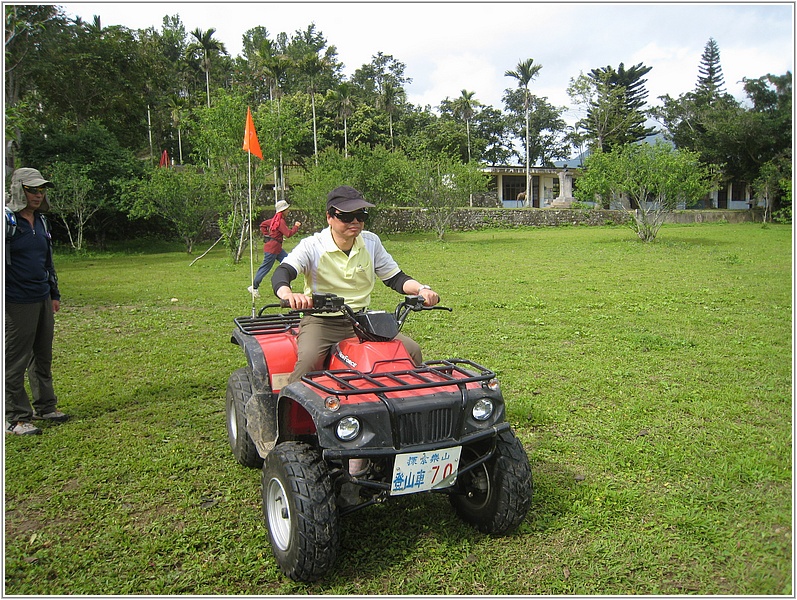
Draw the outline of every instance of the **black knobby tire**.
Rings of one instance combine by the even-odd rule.
[[[456,487],[466,493],[450,495],[450,500],[458,516],[466,522],[473,525],[482,532],[494,535],[504,535],[512,532],[522,523],[529,509],[533,490],[532,476],[528,458],[520,442],[511,430],[500,433],[497,439],[495,454],[490,460],[469,472],[459,476]],[[471,449],[464,447],[461,465],[476,458],[476,453]]]
[[[277,445],[268,455],[263,465],[261,490],[263,502],[263,511],[273,552],[279,567],[285,575],[296,581],[314,581],[322,577],[333,565],[337,557],[340,540],[338,514],[331,481],[326,463],[322,459],[318,451],[303,442],[285,442]]]
[[[252,468],[260,468],[263,463],[254,443],[246,431],[245,403],[252,396],[252,387],[247,368],[240,368],[232,373],[228,380],[226,395],[226,417],[228,440],[233,454],[237,461],[244,466]]]

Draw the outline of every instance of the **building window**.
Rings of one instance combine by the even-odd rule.
[[[718,190],[717,197],[717,209],[728,209],[728,186],[724,185]]]
[[[503,196],[504,201],[516,201],[517,195],[525,190],[525,185],[526,181],[525,176],[505,175],[502,177],[503,183]]]
[[[733,181],[732,185],[731,200],[734,202],[746,202],[746,183],[737,181]]]

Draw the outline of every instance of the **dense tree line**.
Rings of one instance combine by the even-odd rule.
[[[350,160],[360,165],[349,170],[372,173],[378,157],[393,156],[394,177],[379,177],[389,189],[373,190],[387,204],[423,204],[423,198],[452,198],[465,203],[470,194],[450,194],[427,190],[443,164],[453,173],[456,165],[523,163],[542,166],[570,156],[574,148],[609,149],[641,140],[650,132],[649,116],[657,116],[675,145],[698,153],[704,163],[714,163],[779,198],[786,166],[790,169],[791,125],[791,74],[750,79],[745,86],[753,106],[744,106],[723,93],[718,48],[704,58],[696,91],[675,99],[662,97],[663,106],[650,112],[644,77],[652,68],[644,65],[596,68],[572,81],[571,97],[586,113],[574,129],[563,120],[564,109],[531,92],[541,65],[527,58],[505,74],[519,84],[504,91],[502,109],[480,103],[476,93],[463,89],[458,97],[441,99],[439,106],[415,106],[407,101],[407,66],[395,57],[378,51],[347,78],[335,47],[312,23],[302,30],[274,34],[261,25],[244,33],[242,56],[231,57],[212,29],[187,32],[178,15],[163,17],[162,27],[137,30],[68,18],[60,7],[51,5],[5,5],[5,85],[7,169],[27,165],[56,172],[65,183],[54,202],[64,227],[77,230],[68,239],[82,240],[84,231],[93,240],[139,234],[143,227],[179,232],[190,249],[197,239],[196,227],[204,225],[208,206],[219,212],[221,232],[235,256],[240,255],[246,234],[243,209],[249,165],[241,146],[246,106],[251,106],[265,159],[254,164],[256,206],[261,210],[287,194],[314,209],[307,188],[330,177],[317,171]],[[185,185],[194,203],[204,204],[190,225],[176,226],[154,196],[171,185]],[[164,149],[173,163],[188,170],[182,178],[152,177]],[[431,173],[424,183],[404,177],[404,161],[420,161],[415,171]],[[77,217],[66,200],[87,195],[93,207]],[[470,176],[455,177],[475,190],[485,185]],[[203,176],[205,191],[199,194],[196,177]]]
[[[725,91],[718,43],[711,37],[705,47],[698,69],[698,78],[694,89],[676,98],[666,95],[659,98],[662,105],[644,109],[647,92],[644,88],[644,76],[652,69],[640,63],[626,70],[622,62],[617,70],[609,66],[572,79],[568,92],[574,103],[585,109],[585,116],[576,124],[575,143],[587,143],[593,153],[608,153],[614,159],[610,169],[618,172],[620,162],[643,171],[648,167],[627,162],[630,156],[660,155],[663,168],[670,157],[662,152],[639,153],[626,151],[627,145],[641,141],[656,131],[646,125],[646,118],[656,119],[662,124],[664,137],[685,154],[685,162],[690,163],[694,155],[713,188],[733,182],[734,187],[748,188],[754,200],[763,199],[766,217],[773,215],[782,220],[791,221],[792,137],[792,73],[776,76],[771,74],[755,79],[745,79],[746,102],[738,101]],[[686,206],[695,206],[701,197],[686,193]],[[586,163],[587,168],[607,164],[602,156]],[[635,194],[627,188],[622,191],[631,199]],[[664,205],[677,203],[674,196]],[[603,194],[604,205],[609,195]],[[684,180],[683,187],[692,187]]]

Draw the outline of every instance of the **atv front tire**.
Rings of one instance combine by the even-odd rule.
[[[296,581],[314,581],[323,576],[335,562],[339,547],[339,530],[338,515],[332,485],[327,466],[317,451],[305,443],[292,441],[278,444],[268,455],[263,465],[261,490],[263,502],[263,511],[274,556],[283,574]]]
[[[252,394],[252,387],[247,368],[240,368],[233,372],[228,381],[226,395],[226,416],[228,439],[232,452],[237,461],[244,466],[252,468],[260,468],[263,463],[254,443],[246,431],[245,404]]]
[[[487,462],[466,473],[459,476],[456,485],[464,494],[451,494],[450,500],[458,516],[464,521],[473,525],[481,532],[494,535],[505,535],[515,530],[524,519],[528,511],[533,491],[532,476],[528,458],[520,442],[511,430],[499,434],[496,443],[495,455]],[[463,453],[461,466],[477,458],[476,452],[465,447]]]

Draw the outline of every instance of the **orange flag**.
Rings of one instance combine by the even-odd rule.
[[[244,139],[243,144],[243,150],[245,150],[256,156],[262,160],[263,158],[257,137],[253,121],[250,108],[247,106],[247,114]]]

